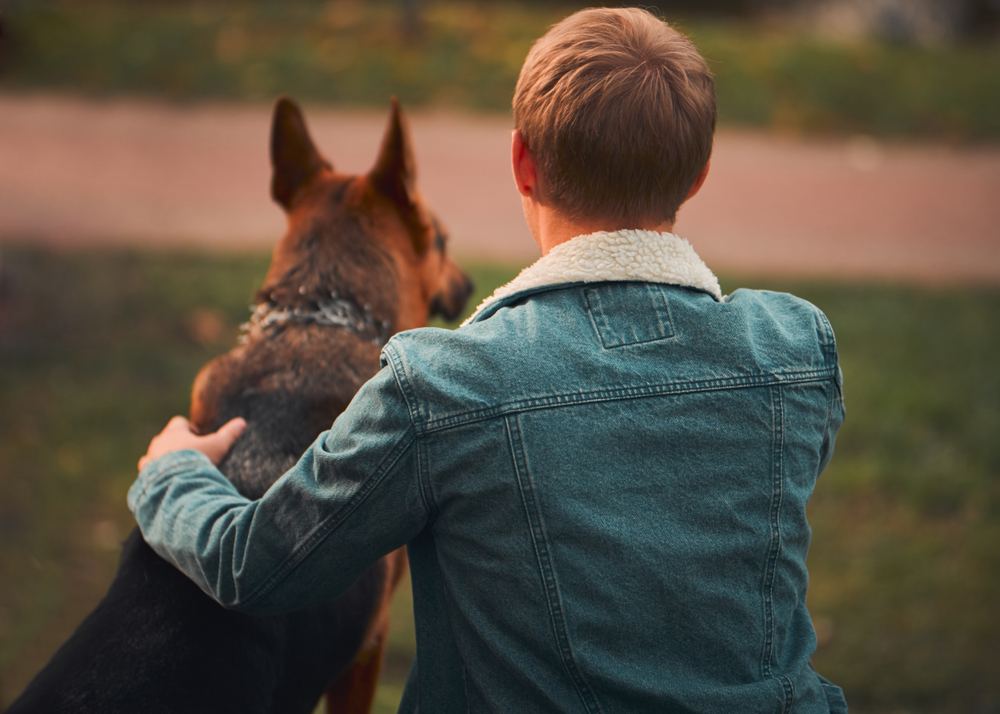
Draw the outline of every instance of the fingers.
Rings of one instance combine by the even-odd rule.
[[[237,417],[230,420],[220,427],[216,434],[220,437],[228,439],[230,444],[236,440],[242,433],[246,427],[247,423],[242,417]]]
[[[199,447],[216,465],[223,459],[237,439],[241,436],[247,425],[243,418],[237,417],[227,422],[215,432],[202,437]]]
[[[152,439],[144,456],[139,459],[137,466],[140,471],[152,460],[171,452],[186,449],[193,449],[203,452],[215,465],[221,461],[246,428],[246,422],[243,418],[237,417],[227,422],[215,432],[202,436],[193,433],[189,421],[181,416],[172,417],[162,431]]]

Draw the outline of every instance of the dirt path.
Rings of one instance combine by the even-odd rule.
[[[939,146],[885,145],[862,139],[805,142],[725,129],[718,136],[711,175],[701,195],[682,211],[677,228],[717,270],[858,277],[885,276],[911,279],[1000,281],[1000,147],[950,148]],[[169,245],[192,244],[222,248],[271,246],[283,228],[283,217],[268,198],[268,106],[202,105],[183,107],[132,101],[97,102],[47,96],[0,96],[0,242],[32,240],[67,245],[113,243]],[[529,262],[535,256],[508,174],[509,119],[422,111],[412,115],[422,190],[451,228],[457,255]],[[385,117],[384,112],[318,109],[305,107],[316,141],[340,169],[364,171],[373,159]]]

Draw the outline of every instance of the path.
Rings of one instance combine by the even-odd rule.
[[[930,281],[1000,281],[1000,147],[949,148],[944,146],[886,145],[863,139],[801,141],[725,129],[718,136],[711,175],[701,195],[681,212],[677,231],[690,239],[710,264],[718,270],[855,277],[882,276]],[[269,200],[267,146],[269,107],[254,105],[197,105],[184,107],[129,100],[98,102],[48,96],[19,97],[0,95],[0,242],[32,240],[67,245],[109,243],[151,245],[195,244],[218,248],[271,246],[283,229],[282,215]],[[508,174],[509,119],[430,111],[411,114],[422,190],[453,232],[454,251],[461,256],[527,261],[535,257]],[[340,169],[364,171],[373,159],[386,113],[304,107],[316,141]]]

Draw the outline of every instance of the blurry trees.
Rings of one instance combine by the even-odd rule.
[[[900,44],[937,44],[979,37],[995,37],[1000,27],[1000,0],[647,0],[643,1],[608,2],[612,5],[637,5],[658,9],[668,17],[679,15],[690,16],[715,15],[741,17],[762,16],[778,20],[807,20],[821,33],[828,29],[839,34],[865,35]],[[594,4],[589,2],[568,2],[564,0],[535,0],[535,2],[556,6],[581,7]],[[506,0],[481,0],[481,2],[502,2]]]
[[[916,44],[921,45],[950,43],[970,38],[995,36],[1000,22],[1000,0],[784,0],[778,3],[793,11],[804,12],[814,20],[818,29],[828,28],[838,32],[872,37],[897,44]]]

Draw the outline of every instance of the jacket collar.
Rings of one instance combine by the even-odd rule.
[[[468,324],[493,312],[490,307],[514,295],[557,285],[612,281],[637,281],[670,284],[702,290],[721,301],[722,293],[718,279],[699,257],[689,242],[673,233],[627,229],[610,232],[597,232],[578,236],[556,246],[547,254],[523,270],[512,280],[494,291],[462,325]]]

